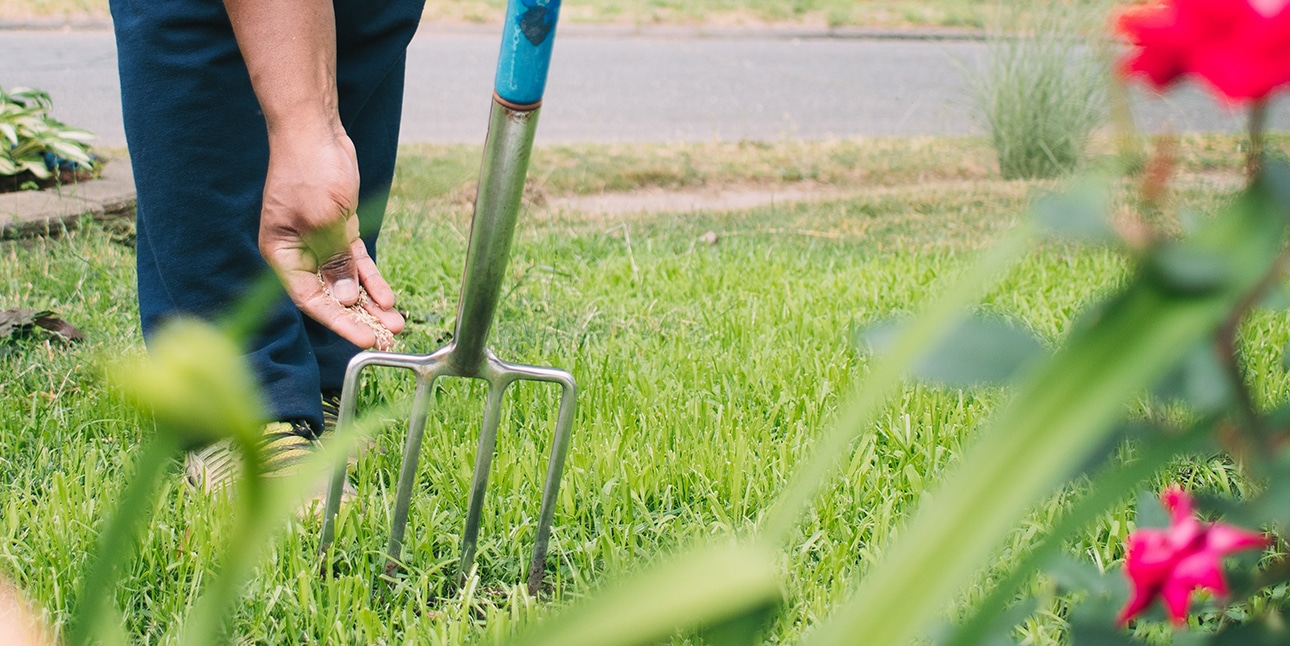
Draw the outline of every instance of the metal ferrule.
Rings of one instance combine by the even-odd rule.
[[[476,374],[484,362],[488,338],[500,295],[501,284],[506,274],[515,224],[519,210],[540,108],[517,110],[494,100],[481,168],[456,322],[451,362],[463,374]]]

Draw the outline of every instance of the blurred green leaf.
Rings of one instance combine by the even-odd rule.
[[[1115,625],[1120,610],[1127,602],[1129,594],[1129,585],[1122,577],[1112,573],[1106,573],[1095,591],[1087,592],[1068,609],[1069,636],[1070,646],[1091,646],[1141,644],[1128,631]],[[1163,614],[1158,603],[1145,613],[1145,617],[1150,618]]]
[[[1260,166],[1260,172],[1257,182],[1263,190],[1267,191],[1273,203],[1281,205],[1281,210],[1283,215],[1290,217],[1290,165],[1284,157],[1265,157],[1264,161]]]
[[[1042,341],[1028,330],[998,317],[974,316],[961,320],[914,364],[910,374],[915,379],[958,388],[1003,384],[1010,381],[1047,354]],[[905,328],[900,322],[888,321],[866,328],[857,334],[857,344],[871,353],[880,354],[888,351]]]
[[[98,543],[85,568],[77,598],[77,608],[69,629],[67,643],[73,646],[87,646],[91,644],[118,643],[115,638],[120,632],[120,614],[113,605],[117,586],[122,571],[132,558],[137,548],[137,529],[149,517],[158,484],[170,465],[177,447],[172,436],[158,435],[143,446],[133,477],[120,496],[118,505],[109,518],[99,536]]]
[[[227,437],[241,438],[248,441],[258,437],[260,428],[267,418],[267,408],[258,391],[257,382],[238,345],[211,325],[192,319],[171,320],[152,337],[148,358],[118,365],[111,371],[113,380],[130,401],[146,412],[152,413],[162,429],[180,434],[180,443],[186,448],[203,445]]]
[[[776,555],[759,547],[731,545],[690,553],[679,559],[669,561],[627,581],[543,626],[519,643],[528,646],[622,646],[654,644],[678,632],[714,626],[749,615],[779,601],[780,595],[774,564]],[[747,635],[736,631],[727,635]]]
[[[1161,429],[1143,435],[1135,451],[1136,457],[1122,464],[1110,464],[1100,471],[1089,475],[1091,479],[1085,495],[1076,499],[1050,530],[1013,564],[1012,569],[948,637],[943,643],[947,646],[977,646],[997,624],[1018,590],[1036,571],[1050,567],[1051,563],[1067,558],[1061,550],[1066,540],[1113,505],[1119,504],[1126,493],[1157,473],[1177,456],[1191,451],[1200,443],[1207,441],[1215,418],[1201,419],[1180,433],[1168,433]],[[1105,584],[1115,576],[1092,588],[1109,596],[1110,601],[1101,600],[1099,608],[1121,602],[1125,586],[1116,589],[1112,581],[1109,592]]]
[[[1158,281],[1163,288],[1181,294],[1192,294],[1201,295],[1222,289],[1231,279],[1233,272],[1233,259],[1210,249],[1168,244],[1149,256],[1147,275]]]
[[[1112,594],[1115,588],[1124,585],[1124,579],[1099,570],[1092,562],[1075,558],[1067,554],[1062,554],[1052,558],[1044,570],[1058,587],[1060,594],[1081,591],[1100,596]]]
[[[256,334],[274,308],[286,295],[282,283],[272,271],[266,270],[246,288],[237,306],[231,309],[218,324],[221,331],[234,343],[245,344]]]
[[[1220,361],[1213,344],[1204,339],[1184,355],[1172,371],[1165,376],[1153,389],[1153,395],[1165,401],[1186,403],[1196,410],[1204,412],[1213,412],[1223,409],[1233,401],[1235,392],[1228,377],[1227,371]]]
[[[1181,631],[1173,634],[1171,646],[1204,646],[1209,643],[1209,635],[1203,631]]]
[[[1071,622],[1070,629],[1070,646],[1141,646],[1142,642],[1137,641],[1124,631],[1115,627],[1113,623],[1113,618],[1109,618],[1105,621],[1091,621]]]
[[[924,349],[946,334],[958,320],[964,308],[1003,273],[1030,245],[1033,231],[1023,223],[992,248],[968,271],[955,279],[920,315],[913,319],[888,352],[873,364],[865,381],[857,384],[852,400],[839,412],[835,423],[822,437],[808,460],[802,466],[768,513],[762,527],[762,536],[767,544],[781,544],[787,541],[816,492],[823,486],[840,459],[854,450],[861,451],[873,442],[872,421],[898,386],[902,378],[924,353]],[[852,447],[858,437],[860,446]]]
[[[1136,504],[1136,528],[1164,528],[1169,526],[1171,521],[1169,514],[1161,502],[1159,492],[1142,489],[1138,492]]]
[[[318,483],[352,455],[362,441],[394,413],[388,406],[370,410],[363,418],[348,422],[323,444],[323,448],[297,463],[291,476],[264,478],[259,476],[264,456],[257,441],[242,441],[239,446],[244,466],[234,494],[239,508],[234,516],[227,543],[221,551],[220,570],[193,605],[185,620],[174,624],[165,642],[196,646],[228,643],[224,632],[232,610],[241,596],[243,587],[256,565],[271,548],[275,534],[284,527],[286,519],[315,491]],[[183,631],[177,640],[173,635],[176,630]],[[407,411],[399,411],[398,416],[407,418]]]
[[[1016,642],[1014,635],[1015,628],[1036,612],[1038,611],[1039,603],[1037,599],[1029,599],[1009,608],[985,634],[979,642],[980,646],[1015,646]]]
[[[1284,646],[1290,643],[1290,631],[1283,622],[1279,621],[1275,624],[1267,620],[1262,620],[1237,624],[1228,624],[1208,641],[1209,646]]]
[[[754,607],[748,611],[700,630],[698,635],[707,646],[756,646],[763,643],[763,634],[781,604],[775,603],[767,603],[760,607]]]
[[[1016,646],[1015,628],[1039,610],[1039,602],[1036,598],[1028,596],[1005,608],[1002,603],[996,608],[992,608],[988,615],[975,615],[968,621],[972,625],[966,629],[964,625],[956,626],[945,621],[935,629],[928,631],[928,641],[932,644],[940,645],[969,644],[973,646]]]
[[[1185,235],[1193,235],[1201,228],[1205,219],[1203,215],[1198,211],[1194,209],[1181,207],[1177,210],[1176,215],[1180,228]]]
[[[1272,528],[1284,532],[1290,529],[1290,474],[1285,466],[1277,465],[1276,469],[1266,480],[1266,487],[1257,494],[1245,500],[1238,501],[1200,494],[1196,495],[1198,506],[1208,513],[1222,516],[1229,522],[1240,526],[1253,528],[1262,527]]]
[[[1104,243],[1116,240],[1116,235],[1108,220],[1109,206],[1105,182],[1088,180],[1068,192],[1040,197],[1033,205],[1032,212],[1043,233],[1057,237],[1095,243]]]
[[[1290,311],[1290,285],[1284,283],[1279,283],[1265,294],[1259,305],[1262,308],[1279,312]]]

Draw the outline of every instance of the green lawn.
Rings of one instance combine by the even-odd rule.
[[[484,513],[476,579],[459,592],[448,585],[458,551],[482,398],[474,384],[447,381],[428,429],[406,549],[408,576],[386,596],[371,597],[369,580],[381,563],[401,446],[400,428],[391,423],[355,469],[360,498],[342,514],[337,567],[319,577],[315,522],[297,523],[283,534],[249,586],[233,626],[240,643],[468,643],[504,637],[693,540],[752,529],[808,452],[840,402],[866,370],[850,339],[857,325],[913,310],[1023,216],[1029,197],[1052,185],[998,182],[983,140],[926,140],[646,147],[588,146],[539,149],[532,164],[541,197],[648,186],[791,185],[807,180],[847,189],[888,188],[826,203],[770,206],[732,213],[677,213],[610,216],[532,207],[522,218],[492,344],[504,359],[566,367],[580,383],[579,412],[551,543],[550,596],[538,601],[521,592],[556,399],[554,391],[524,384],[512,390]],[[133,260],[127,229],[90,224],[63,237],[0,243],[0,308],[53,309],[85,332],[88,341],[72,347],[30,339],[0,342],[0,574],[28,592],[55,623],[68,619],[77,580],[98,528],[115,503],[148,424],[115,397],[98,370],[105,359],[144,352],[135,322]],[[771,636],[790,642],[846,595],[896,527],[1004,399],[1002,390],[959,391],[909,385],[880,417],[870,449],[848,458],[781,556],[788,603]],[[404,150],[380,260],[413,321],[400,340],[404,351],[431,351],[450,331],[469,221],[464,201],[480,152],[474,147],[417,147]],[[175,468],[141,540],[143,548],[116,595],[130,633],[141,643],[161,643],[212,573],[231,505],[187,494]],[[1110,250],[1047,246],[1032,251],[980,305],[1022,323],[1055,345],[1083,308],[1125,277],[1126,263]],[[1282,317],[1263,313],[1246,332],[1247,359],[1260,397],[1284,399],[1290,386],[1278,364],[1290,330]],[[1070,548],[1109,566],[1119,558],[1133,515],[1123,509],[1105,516]],[[1184,140],[1180,158],[1187,172],[1229,170],[1238,163],[1231,137]],[[1227,458],[1181,464],[1167,476],[1202,491],[1244,488]],[[1036,510],[995,562],[983,564],[986,576],[1041,533],[1063,502],[1059,497]],[[403,374],[382,372],[365,392],[365,402],[403,401],[409,391]],[[1061,621],[1041,614],[1021,629],[1038,643],[1054,643]],[[1177,201],[1208,210],[1224,198],[1213,190],[1182,186]]]

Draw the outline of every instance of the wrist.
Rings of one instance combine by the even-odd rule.
[[[347,135],[338,118],[321,115],[306,119],[298,115],[293,118],[270,123],[266,118],[269,148],[272,157],[286,158],[300,153],[307,158],[317,159],[320,150],[332,149],[344,145]]]
[[[305,142],[316,143],[341,138],[345,133],[334,105],[302,102],[293,106],[286,106],[276,110],[264,109],[266,129],[271,147],[277,145]]]

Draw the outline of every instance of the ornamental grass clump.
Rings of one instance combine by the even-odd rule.
[[[998,18],[999,27],[989,34],[987,59],[983,69],[966,67],[965,74],[972,102],[995,150],[1001,174],[1006,179],[1049,178],[1073,172],[1081,166],[1089,137],[1106,118],[1106,72],[1082,35],[1088,31],[1087,17],[1098,12],[1065,3],[1031,2],[1027,11],[1016,5]]]

